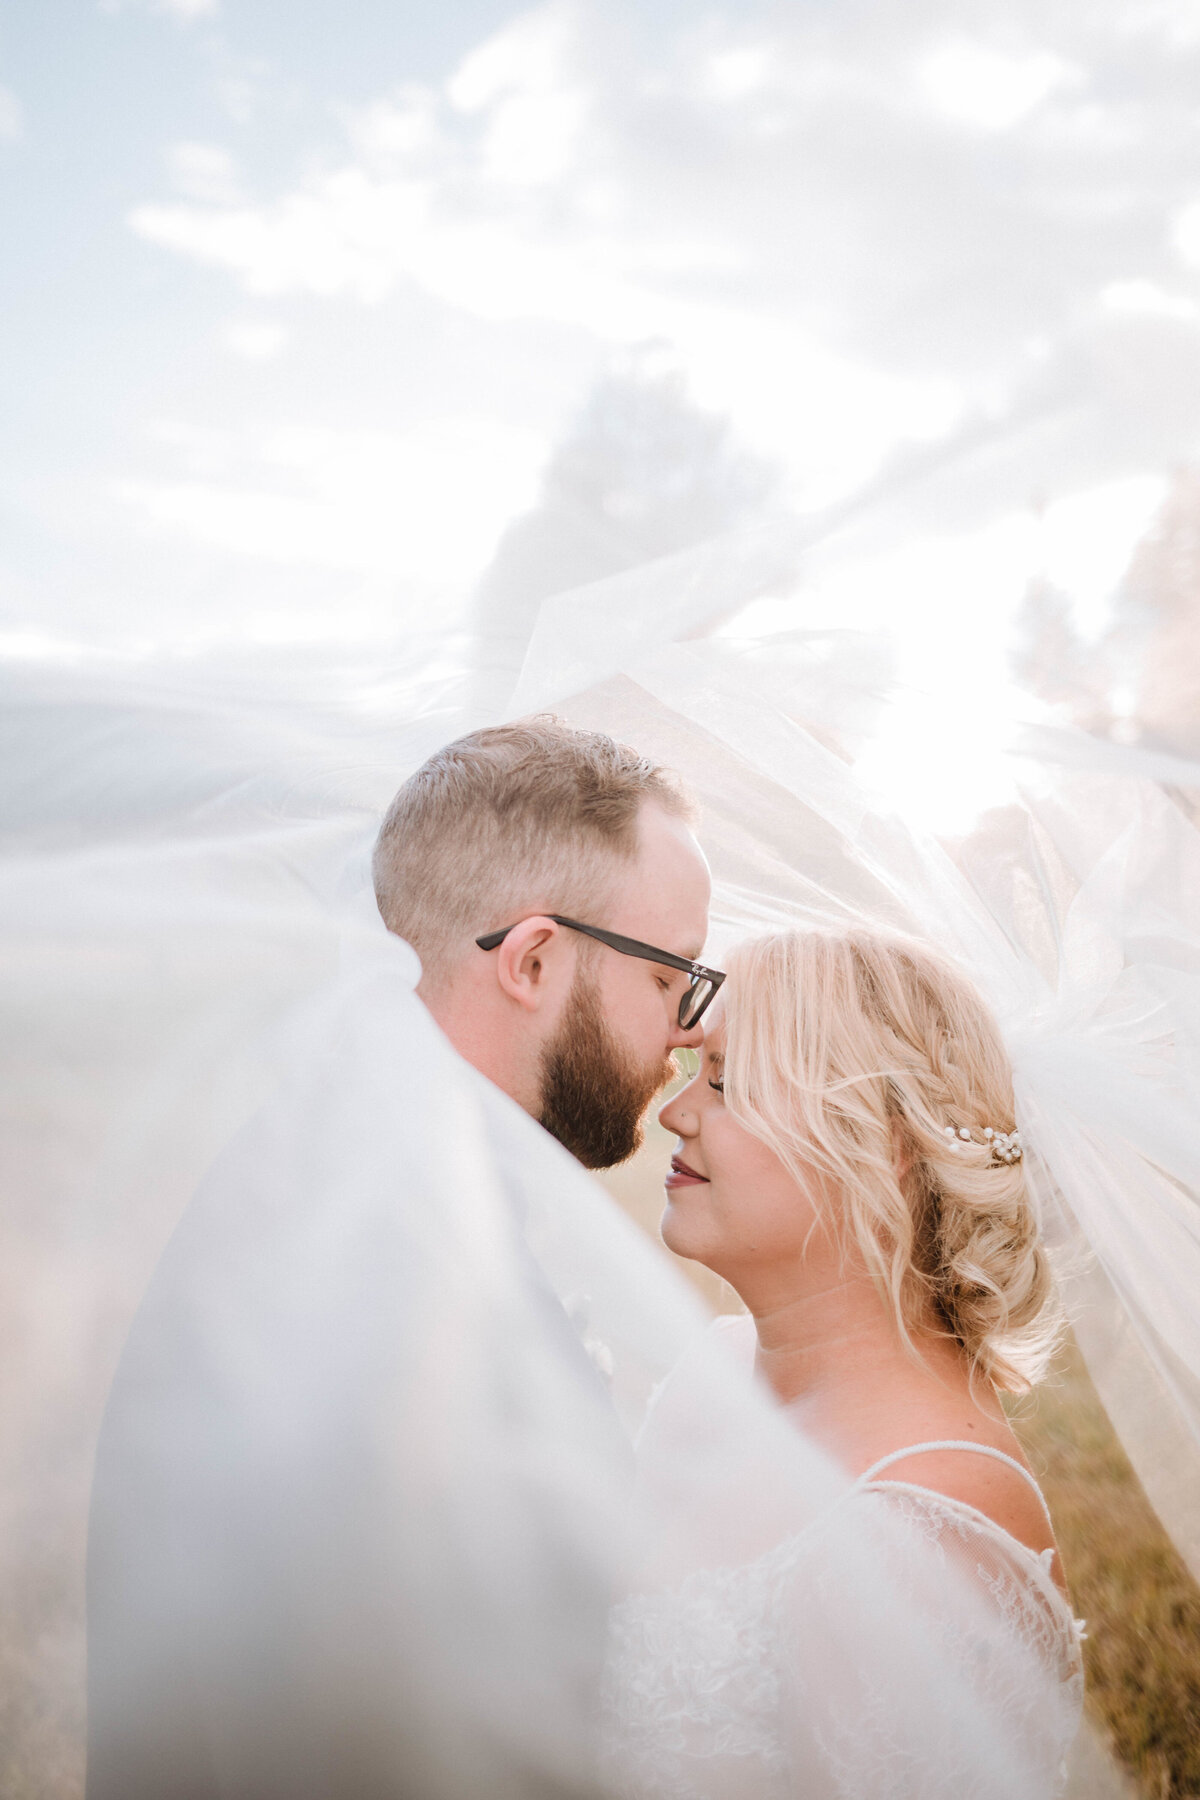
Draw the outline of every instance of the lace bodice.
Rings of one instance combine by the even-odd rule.
[[[878,1464],[816,1519],[751,1561],[695,1570],[671,1588],[630,1596],[613,1613],[605,1711],[606,1755],[618,1790],[631,1800],[930,1800],[1045,1800],[1061,1792],[1066,1754],[1078,1726],[1082,1697],[1079,1628],[1051,1573],[1051,1551],[1037,1556],[974,1508],[913,1483],[885,1480]],[[903,1620],[904,1668],[874,1663],[869,1639],[880,1608],[898,1609]]]

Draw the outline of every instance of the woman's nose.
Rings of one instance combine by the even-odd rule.
[[[672,1097],[660,1110],[658,1118],[664,1129],[680,1137],[694,1135],[696,1127],[694,1114],[687,1104],[687,1097],[690,1092],[691,1083]]]

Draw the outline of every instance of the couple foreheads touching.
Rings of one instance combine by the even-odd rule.
[[[686,791],[671,773],[605,735],[538,718],[474,732],[434,754],[400,789],[379,834],[373,870],[381,916],[420,958],[419,1005],[393,987],[349,987],[356,1011],[299,1053],[301,1076],[227,1147],[169,1243],[135,1321],[100,1432],[89,1533],[89,1800],[465,1799],[554,1800],[1052,1800],[1080,1714],[1083,1666],[1049,1516],[999,1398],[1038,1379],[1061,1316],[1015,1121],[1011,1072],[996,1024],[966,974],[918,941],[857,928],[782,930],[736,947],[723,972],[704,962],[711,882]],[[660,1358],[643,1354],[671,1282],[654,1285],[640,1244],[606,1262],[619,1238],[505,1094],[591,1170],[630,1158],[677,1050],[698,1052],[698,1071],[660,1114],[676,1140],[661,1231],[668,1248],[723,1277],[746,1309]],[[575,1315],[576,1286],[614,1272],[631,1353],[621,1359]],[[580,1226],[552,1280],[530,1197]],[[628,1563],[625,1528],[651,1489],[642,1531],[650,1561]]]
[[[859,928],[779,931],[738,946],[725,973],[703,965],[711,882],[689,795],[674,774],[605,735],[540,718],[478,731],[438,751],[399,790],[380,832],[373,862],[377,900],[387,926],[414,946],[423,967],[418,992],[455,1049],[593,1170],[613,1166],[637,1151],[649,1102],[676,1073],[674,1050],[697,1049],[700,1069],[659,1115],[677,1139],[661,1233],[670,1250],[708,1266],[738,1294],[750,1318],[738,1327],[745,1352],[802,1428],[856,1479],[873,1478],[886,1458],[889,1482],[970,1510],[1025,1548],[1060,1590],[1064,1582],[1046,1509],[998,1397],[1027,1387],[1041,1374],[1059,1333],[1060,1308],[1023,1166],[1008,1059],[996,1023],[965,973],[919,941]]]

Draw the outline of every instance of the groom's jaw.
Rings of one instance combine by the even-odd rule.
[[[668,1056],[651,1067],[640,1066],[607,1025],[593,984],[581,977],[556,1034],[543,1055],[540,1121],[585,1167],[596,1170],[613,1167],[629,1159],[642,1146],[645,1115],[658,1091],[676,1074],[673,1062]]]

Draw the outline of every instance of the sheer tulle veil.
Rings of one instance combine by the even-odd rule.
[[[363,1330],[337,1353],[369,1364],[388,1444],[389,1573],[405,1602],[346,1663],[364,1733],[385,1767],[400,1741],[430,1794],[591,1791],[600,1615],[612,1594],[753,1554],[829,1509],[842,1479],[711,1353],[705,1411],[679,1430],[674,1458],[629,1504],[626,1451],[658,1381],[703,1333],[704,1313],[676,1274],[557,1146],[452,1055],[413,996],[414,959],[374,915],[367,864],[378,817],[401,778],[436,744],[488,719],[544,709],[611,732],[675,767],[697,793],[715,884],[712,959],[737,938],[776,923],[870,919],[933,937],[971,970],[1000,1016],[1016,1069],[1018,1114],[1048,1232],[1063,1259],[1073,1326],[1105,1403],[1164,1522],[1200,1574],[1200,1230],[1196,1099],[1200,1091],[1200,844],[1162,785],[1194,786],[1198,777],[1048,726],[1013,747],[1020,796],[953,857],[862,788],[845,756],[880,688],[879,645],[829,634],[705,635],[715,622],[783,578],[803,543],[795,531],[742,533],[546,603],[511,693],[471,678],[471,645],[430,637],[381,668],[293,669],[10,666],[0,981],[10,1099],[8,1329],[25,1362],[4,1378],[13,1458],[3,1498],[18,1556],[59,1480],[43,1417],[70,1416],[90,1453],[105,1385],[149,1274],[195,1191],[228,1222],[242,1274],[215,1289],[210,1321],[237,1380],[255,1380],[255,1338],[230,1327],[230,1294],[309,1363],[316,1418],[331,1350],[320,1328],[353,1293]],[[906,1729],[943,1734],[949,1795],[1023,1793],[1022,1747],[1003,1743],[934,1628],[916,1629],[890,1581],[891,1543],[861,1539],[796,1629],[797,1743],[863,1692],[886,1692]],[[262,1389],[262,1439],[285,1468],[290,1425]],[[337,1605],[325,1594],[310,1615],[337,1631]],[[244,1643],[259,1644],[251,1597]]]

